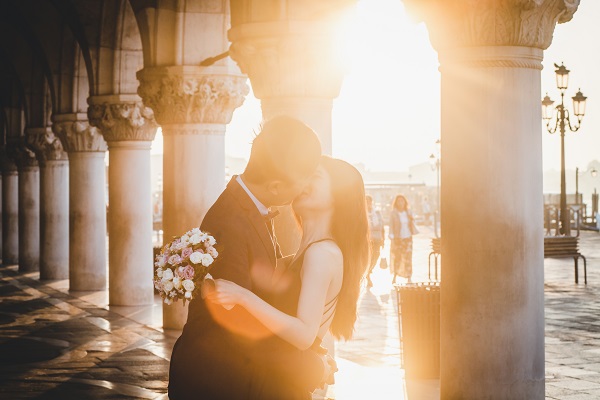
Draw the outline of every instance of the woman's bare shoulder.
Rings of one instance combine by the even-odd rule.
[[[343,256],[341,250],[335,241],[331,240],[325,240],[311,245],[306,251],[305,256],[305,262],[330,265],[344,262],[343,261]]]

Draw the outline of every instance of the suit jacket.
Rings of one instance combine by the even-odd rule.
[[[172,400],[189,399],[278,399],[305,398],[320,382],[323,372],[322,362],[315,353],[309,350],[303,352],[275,336],[241,306],[228,310],[197,297],[190,302],[187,322],[180,337],[174,347],[170,367],[169,395]],[[248,195],[234,178],[206,214],[200,229],[215,236],[220,253],[211,267],[210,272],[215,279],[220,278],[229,280],[251,290],[266,301],[271,302],[273,297],[271,282],[276,263],[277,245],[276,240],[272,239],[264,219]]]

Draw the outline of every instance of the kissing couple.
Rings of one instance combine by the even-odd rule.
[[[308,400],[315,389],[330,383],[337,366],[320,343],[328,331],[337,339],[349,339],[353,332],[362,280],[369,266],[368,224],[363,180],[359,171],[347,162],[322,155],[320,142],[315,132],[301,121],[287,116],[279,116],[266,121],[253,141],[249,161],[243,173],[232,178],[223,192],[206,214],[199,228],[214,236],[222,250],[209,271],[215,280],[203,285],[202,294],[190,302],[187,322],[173,349],[170,366],[169,395],[171,400],[193,399]],[[295,254],[283,256],[275,234],[272,207],[292,204],[293,214],[301,230],[300,244]]]

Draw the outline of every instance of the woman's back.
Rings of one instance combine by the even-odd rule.
[[[310,258],[321,258],[324,252],[337,251],[341,255],[339,248],[333,239],[329,238],[325,238],[308,243],[302,251],[296,255],[279,279],[277,284],[280,286],[277,291],[278,295],[274,301],[276,306],[287,314],[297,316],[299,303],[302,289],[302,276],[305,266],[305,260],[308,252]],[[337,302],[337,296],[341,288],[343,276],[343,267],[340,262],[339,273],[334,274],[329,286],[325,304],[324,304],[321,321],[317,337],[317,341],[323,337],[329,328],[334,315]]]

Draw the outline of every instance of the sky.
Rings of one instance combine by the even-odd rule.
[[[347,36],[347,73],[339,96],[333,103],[333,155],[355,163],[362,163],[371,171],[406,171],[410,166],[429,161],[429,155],[437,151],[435,143],[440,136],[440,77],[437,54],[430,44],[425,24],[416,22],[406,15],[402,2],[398,0],[359,0],[354,21]],[[570,98],[580,89],[588,97],[586,114],[579,132],[566,134],[566,168],[585,170],[589,162],[600,157],[600,23],[600,0],[582,0],[579,8],[571,22],[557,25],[552,44],[544,54],[540,100],[546,92],[556,101],[561,97],[556,87],[553,63],[564,63],[571,72],[567,91],[568,107],[572,107]],[[260,103],[250,92],[242,106],[235,111],[225,137],[226,154],[235,157],[248,158],[250,143],[261,118]],[[560,139],[558,134],[551,135],[542,127],[544,170],[560,170]]]

